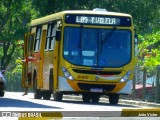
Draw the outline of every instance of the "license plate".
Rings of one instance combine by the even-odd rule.
[[[90,91],[93,92],[102,92],[104,91],[100,88],[91,88]]]

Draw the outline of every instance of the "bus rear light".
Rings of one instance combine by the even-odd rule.
[[[132,72],[131,70],[127,72],[126,75],[118,82],[124,82],[128,81],[129,78]]]
[[[66,68],[62,66],[62,70],[64,74],[65,78],[69,79],[70,80],[74,80],[73,76],[72,76]]]

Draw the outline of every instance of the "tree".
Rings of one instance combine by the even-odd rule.
[[[150,34],[147,34],[143,36],[139,36],[140,40],[139,48],[140,52],[140,56],[139,54],[140,57],[139,62],[140,66],[145,66],[147,70],[148,75],[151,76],[155,75],[156,73],[156,66],[159,65],[160,65],[160,39],[159,40],[160,36],[160,31],[158,31],[158,32]]]
[[[28,31],[28,25],[36,13],[32,7],[32,2],[29,1],[31,0],[4,0],[0,0],[0,6],[1,4],[0,13],[1,18],[0,21],[0,41],[1,45],[0,49],[1,49],[0,55],[1,61],[1,69],[4,70],[8,67],[8,69],[11,69],[15,67],[15,64],[10,64],[14,62],[18,54],[20,54],[18,50],[17,52],[17,43],[15,43],[19,40],[22,40],[25,32]]]
[[[160,17],[159,19],[160,13],[160,1],[158,0],[73,0],[44,0],[46,1],[33,0],[33,5],[36,10],[40,12],[40,17],[55,13],[56,12],[66,10],[80,10],[84,9],[91,10],[95,8],[104,8],[109,11],[118,12],[127,13],[132,15],[134,19],[134,23],[136,26],[137,31],[142,34],[149,32],[149,33],[153,31],[153,30],[157,30],[160,29]]]

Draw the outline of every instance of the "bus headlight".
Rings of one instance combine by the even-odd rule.
[[[74,80],[73,76],[72,76],[66,68],[62,66],[62,70],[63,72],[65,77],[70,80]]]
[[[132,72],[131,70],[127,72],[126,75],[118,82],[124,82],[128,81],[129,78]]]

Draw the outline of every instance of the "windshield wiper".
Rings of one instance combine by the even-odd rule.
[[[111,30],[106,36],[102,41],[101,39],[101,45],[104,45],[109,38],[114,32],[117,28],[115,27],[114,26],[112,30],[111,28]]]

